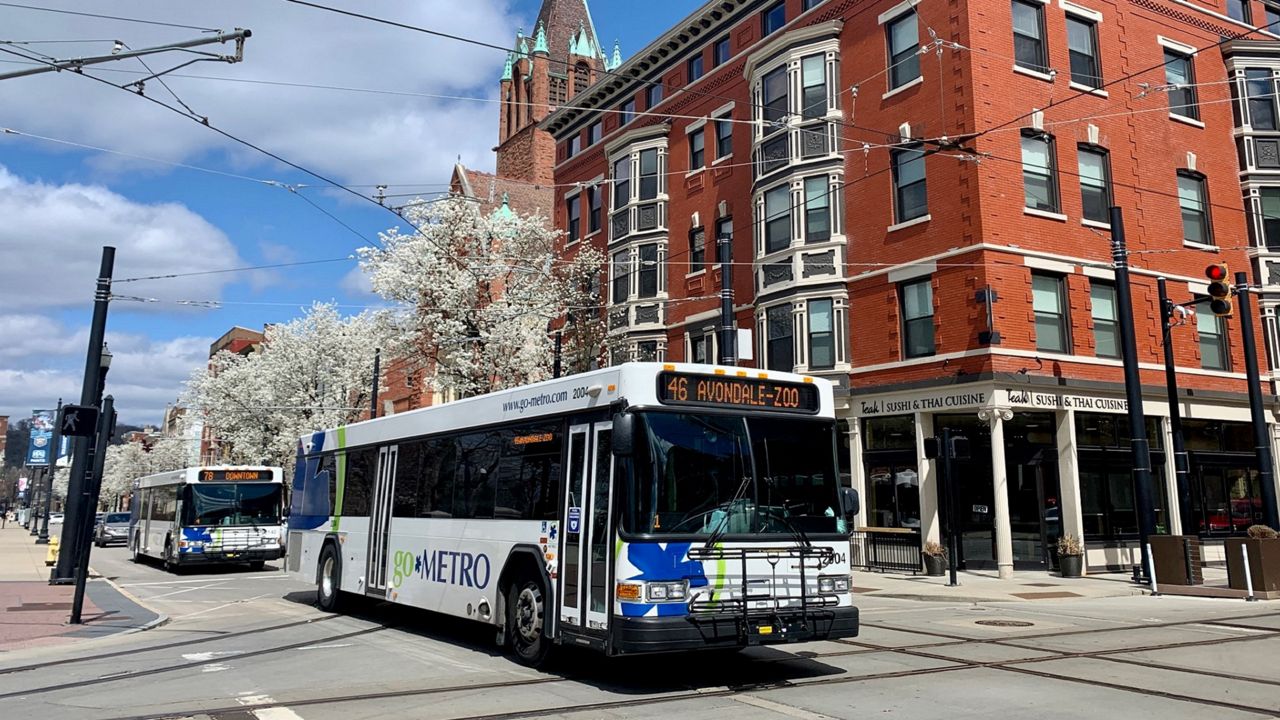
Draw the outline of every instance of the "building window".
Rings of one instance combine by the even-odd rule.
[[[572,243],[578,241],[580,237],[580,226],[581,194],[576,194],[566,199],[567,209],[568,243]]]
[[[808,301],[809,349],[810,369],[815,370],[832,369],[835,364],[835,339],[833,313],[833,300],[826,299]]]
[[[616,253],[612,256],[611,271],[612,300],[614,304],[625,302],[628,298],[630,293],[630,252],[625,250]]]
[[[648,86],[646,93],[646,108],[650,110],[654,108],[662,101],[663,97],[664,86],[660,82],[656,82]]]
[[[615,161],[613,169],[614,195],[613,206],[615,210],[623,207],[630,202],[630,180],[631,160],[629,156]]]
[[[690,248],[689,252],[690,262],[689,272],[693,273],[704,269],[705,264],[706,242],[706,235],[705,228],[701,227],[696,227],[691,230],[690,235]]]
[[[789,304],[784,304],[766,309],[767,338],[766,351],[766,369],[778,371],[790,372],[794,371],[793,324],[791,308]]]
[[[702,77],[704,73],[703,56],[700,54],[694,56],[687,61],[687,82],[691,83]]]
[[[1201,367],[1205,369],[1220,370],[1224,371],[1229,369],[1229,360],[1226,336],[1225,320],[1213,314],[1209,302],[1201,302],[1196,305],[1196,327],[1199,338],[1199,345],[1201,357]]]
[[[781,123],[788,115],[788,82],[786,66],[777,69],[765,75],[762,82],[763,86],[763,118],[765,123],[764,134],[767,135],[778,128],[777,124]]]
[[[935,353],[935,346],[931,278],[923,279],[902,284],[900,288],[904,346],[904,355],[908,358],[931,356]]]
[[[1068,14],[1066,20],[1071,76],[1072,82],[1091,88],[1101,87],[1102,81],[1098,47],[1096,22]]]
[[[766,37],[779,30],[786,24],[786,14],[785,1],[782,0],[762,12],[762,36]]]
[[[1259,29],[1267,30],[1271,32],[1275,32],[1280,24],[1280,6],[1270,3],[1264,2],[1263,5],[1266,22],[1266,25]]]
[[[1047,49],[1044,38],[1044,18],[1043,5],[1035,0],[1013,0],[1012,7],[1015,58],[1016,65],[1038,72],[1048,73]]]
[[[825,0],[803,0],[802,5],[802,11],[807,11],[821,4]]]
[[[700,169],[705,166],[705,126],[688,134],[690,153],[690,171]]]
[[[809,243],[826,241],[831,237],[830,188],[827,178],[823,176],[809,177],[804,180],[805,202],[805,242]]]
[[[602,136],[602,121],[597,121],[588,127],[587,145],[590,146],[599,142]]]
[[[638,290],[638,297],[649,298],[656,296],[658,292],[658,244],[647,244],[639,247]]]
[[[697,364],[710,364],[713,360],[713,335],[709,333],[700,333],[690,337],[690,362]]]
[[[1117,306],[1115,285],[1093,279],[1090,285],[1091,315],[1094,327],[1095,355],[1100,357],[1119,358],[1120,352]]]
[[[569,139],[567,151],[567,156],[571,158],[578,154],[581,150],[581,141],[582,143],[581,135],[575,134]]]
[[[1102,223],[1109,223],[1109,209],[1112,204],[1111,186],[1109,172],[1109,159],[1107,150],[1089,145],[1079,145],[1078,150],[1078,170],[1080,181],[1082,199],[1083,217],[1089,220]]]
[[[821,118],[827,114],[828,106],[826,78],[826,64],[824,56],[815,55],[803,58],[801,65],[802,89],[802,104],[801,113],[803,119]]]
[[[643,341],[636,344],[635,356],[636,362],[654,362],[659,360],[658,344],[657,341]]]
[[[1021,141],[1025,204],[1027,208],[1056,213],[1060,208],[1053,137],[1038,131],[1024,131]]]
[[[658,194],[659,181],[658,164],[658,149],[648,149],[640,151],[639,158],[639,200],[643,201],[655,199]]]
[[[896,222],[900,223],[926,215],[928,211],[924,153],[919,149],[903,149],[892,151],[891,160],[893,172],[894,197]]]
[[[1245,83],[1246,89],[1249,124],[1253,130],[1276,130],[1280,128],[1277,123],[1278,119],[1276,89],[1272,70],[1263,68],[1250,68],[1245,71]]]
[[[636,109],[636,102],[634,98],[632,98],[623,103],[620,107],[620,125],[624,125],[628,124],[633,120]]]
[[[1065,296],[1064,279],[1059,276],[1032,273],[1033,309],[1035,319],[1036,345],[1038,350],[1049,352],[1070,353],[1069,326]]]
[[[601,230],[601,193],[598,186],[593,186],[586,189],[588,197],[588,232],[593,233]]]
[[[1166,83],[1169,87],[1167,93],[1172,114],[1192,119],[1199,119],[1198,105],[1192,57],[1165,48],[1164,53],[1165,77]]]
[[[1257,244],[1273,252],[1280,251],[1280,187],[1264,187],[1259,190],[1259,197],[1261,209],[1261,218],[1262,242]]]
[[[920,77],[918,21],[916,11],[912,9],[888,23],[886,30],[889,53],[889,66],[888,70],[890,90],[900,87]]]
[[[1209,218],[1207,192],[1204,176],[1198,173],[1179,170],[1178,175],[1178,194],[1185,242],[1204,244],[1212,244],[1213,240]]]
[[[1226,5],[1229,17],[1246,24],[1252,24],[1251,17],[1251,11],[1249,5],[1249,0],[1226,0]]]
[[[586,62],[578,62],[574,67],[574,79],[573,83],[575,95],[584,90],[589,85],[590,79],[590,68]]]
[[[716,145],[716,153],[717,159],[727,157],[731,155],[733,151],[732,137],[733,135],[733,123],[730,117],[727,116],[715,119]]]
[[[716,42],[713,48],[713,66],[719,66],[728,61],[731,56],[731,46],[729,36],[725,36]]]
[[[788,185],[784,184],[765,192],[764,215],[765,241],[765,253],[777,252],[788,247],[791,241],[791,205],[790,190]]]

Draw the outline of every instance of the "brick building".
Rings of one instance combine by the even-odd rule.
[[[210,345],[209,357],[210,361],[219,353],[225,351],[245,356],[258,352],[266,338],[265,331],[269,326],[265,326],[262,332],[238,326],[234,326]],[[219,440],[209,428],[198,422],[197,426],[200,440],[199,458],[201,464],[218,464],[226,456]],[[166,410],[165,426],[168,426],[170,419],[168,410]]]
[[[1155,278],[1167,277],[1175,303],[1204,298],[1206,265],[1219,262],[1258,274],[1270,328],[1280,282],[1280,137],[1274,84],[1280,67],[1278,36],[1250,29],[1250,16],[1280,21],[1280,9],[1248,0],[1078,0],[717,0],[704,5],[540,123],[556,139],[556,224],[568,232],[564,254],[593,243],[611,257],[606,283],[615,358],[713,362],[722,266],[716,263],[716,237],[731,237],[737,326],[753,330],[749,366],[819,375],[836,382],[852,483],[864,496],[860,525],[919,531],[922,541],[940,536],[938,468],[924,456],[924,439],[948,427],[972,440],[972,459],[958,463],[955,504],[966,567],[1043,568],[1055,564],[1054,540],[1065,531],[1085,538],[1090,568],[1120,568],[1135,560],[1137,535],[1107,207],[1123,207],[1133,275],[1133,300],[1160,531],[1200,533],[1210,539],[1238,533],[1261,516],[1237,317],[1217,318],[1205,308],[1174,331],[1184,430],[1192,465],[1191,528],[1182,528],[1170,446]]]

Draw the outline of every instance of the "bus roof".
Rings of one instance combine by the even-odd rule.
[[[714,376],[751,382],[764,380],[815,386],[818,410],[808,416],[830,419],[834,418],[833,386],[829,381],[805,375],[736,367],[682,363],[626,363],[621,365],[504,390],[321,431],[301,438],[302,449],[308,454],[319,450],[379,444],[400,438],[420,436],[525,419],[532,420],[542,417],[606,407],[623,400],[631,407],[657,407],[667,405],[659,397],[658,379],[661,373]],[[745,411],[767,413],[771,411],[752,408]]]
[[[259,478],[256,482],[270,482],[279,483],[283,481],[283,470],[279,467],[256,465],[208,465],[168,471],[147,476],[135,480],[134,484],[135,488],[145,488],[185,484],[197,484],[203,481],[228,482],[233,480],[225,478],[227,473],[259,473],[266,471],[269,477]],[[206,472],[218,473],[221,477],[215,480],[201,480]],[[243,481],[245,477],[238,480]]]

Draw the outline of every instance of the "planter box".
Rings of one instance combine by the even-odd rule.
[[[1246,547],[1248,551],[1252,584],[1255,592],[1280,593],[1280,539],[1228,538],[1224,542],[1227,564],[1229,586],[1234,589],[1245,590],[1244,560],[1241,548]]]
[[[1203,559],[1200,538],[1193,536],[1151,535],[1149,541],[1158,585],[1203,585]]]

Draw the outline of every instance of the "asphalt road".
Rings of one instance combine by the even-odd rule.
[[[147,632],[0,656],[0,704],[6,716],[61,720],[170,717],[227,720],[315,720],[373,718],[723,718],[738,720],[892,717],[927,718],[1096,718],[1256,718],[1280,716],[1280,604],[1170,597],[1138,597],[965,605],[860,597],[865,630],[858,640],[751,649],[737,655],[689,655],[609,660],[585,652],[564,653],[548,672],[531,671],[508,660],[493,647],[491,631],[465,621],[371,603],[343,616],[324,614],[313,606],[314,590],[275,570],[207,569],[168,575],[157,566],[132,564],[121,547],[94,551],[94,567],[144,603],[171,616],[169,624]]]

